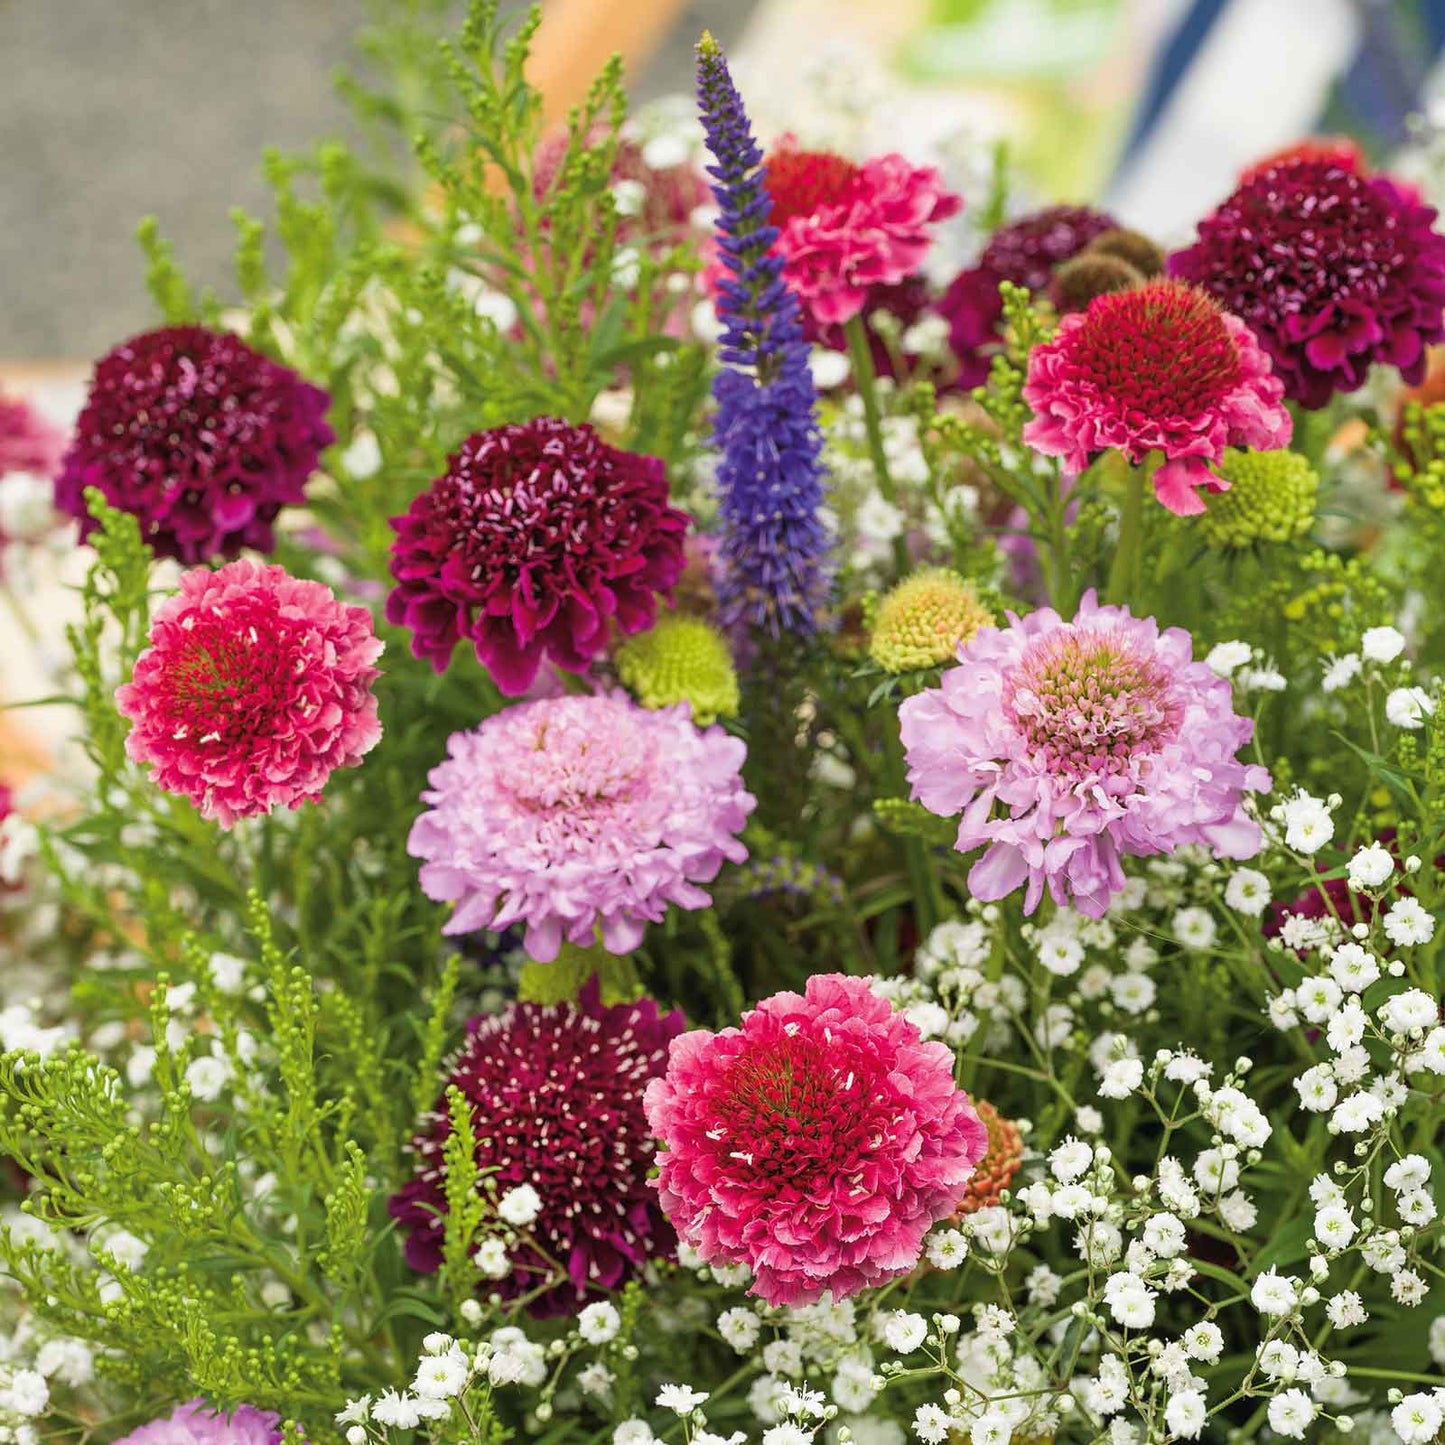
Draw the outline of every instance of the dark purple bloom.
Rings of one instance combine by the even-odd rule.
[[[798,303],[782,279],[783,259],[776,249],[777,227],[768,224],[771,206],[761,155],[720,48],[707,36],[698,47],[699,109],[714,163],[708,170],[720,212],[717,224],[718,260],[724,274],[716,287],[723,367],[713,386],[717,409],[712,437],[720,455],[718,478],[722,524],[720,593],[724,621],[765,628],[773,634],[814,631],[828,596],[827,535],[820,513],[823,496],[822,444],[815,417],[816,397]]]
[[[412,1146],[417,1160],[417,1175],[392,1198],[389,1210],[408,1232],[405,1257],[413,1269],[430,1274],[441,1266],[446,1214],[444,1147],[451,1130],[445,1088],[454,1084],[472,1105],[477,1162],[500,1195],[525,1183],[537,1191],[542,1207],[529,1232],[568,1275],[536,1295],[527,1306],[536,1317],[572,1314],[582,1305],[638,1276],[648,1261],[669,1255],[676,1243],[647,1177],[655,1146],[641,1103],[647,1083],[665,1071],[670,1043],[685,1028],[681,1012],[660,1013],[653,999],[604,1007],[594,978],[577,1002],[552,1006],[518,1003],[501,1015],[472,1019],[466,1041],[450,1065],[441,1095]],[[501,1280],[480,1282],[508,1299],[531,1293],[554,1272],[547,1261],[524,1243],[511,1253],[512,1272]]]
[[[86,487],[97,487],[109,504],[138,518],[143,537],[159,554],[192,565],[249,548],[268,553],[274,545],[273,524],[282,506],[304,503],[304,485],[335,436],[325,419],[329,395],[231,335],[192,325],[153,330],[122,343],[97,363],[90,392],[56,483],[56,507],[79,520],[83,539],[93,527],[83,498]]]

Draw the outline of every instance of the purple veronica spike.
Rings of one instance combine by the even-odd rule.
[[[717,307],[723,328],[719,352],[724,365],[713,386],[717,407],[712,438],[720,454],[722,601],[725,618],[772,632],[812,632],[828,596],[827,535],[819,511],[824,496],[820,437],[815,416],[816,398],[797,300],[782,280],[783,259],[773,250],[778,230],[767,223],[771,208],[761,156],[720,47],[706,34],[698,47],[699,109],[714,163],[708,170],[720,212],[716,227],[719,255],[725,274],[718,286]]]

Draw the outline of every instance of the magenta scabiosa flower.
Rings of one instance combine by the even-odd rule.
[[[1260,826],[1244,812],[1244,794],[1269,790],[1267,771],[1236,761],[1236,753],[1253,735],[1253,721],[1234,715],[1230,685],[1193,657],[1190,636],[1118,607],[1098,605],[1091,591],[1070,622],[1048,607],[976,634],[958,650],[959,664],[944,672],[941,685],[906,700],[899,710],[912,797],[941,817],[962,816],[955,846],[960,853],[986,849],[969,874],[969,890],[979,899],[996,900],[1026,886],[1025,911],[1034,911],[1046,885],[1054,901],[1098,918],[1125,883],[1121,859],[1165,854],[1192,843],[1230,860],[1253,857],[1262,845]]]
[[[1048,287],[1056,268],[1086,248],[1095,238],[1115,228],[1117,223],[1108,215],[1090,208],[1060,205],[1032,213],[996,230],[976,264],[960,272],[946,290],[935,308],[950,326],[950,345],[960,365],[959,385],[970,390],[987,382],[992,348],[1000,341],[999,328],[1003,313],[999,284],[1005,280],[1037,293]]]
[[[429,806],[412,827],[407,849],[422,862],[420,882],[428,898],[457,904],[443,931],[453,935],[525,925],[525,950],[540,962],[555,960],[562,940],[588,947],[597,937],[614,954],[636,949],[649,922],[660,921],[670,903],[686,910],[709,906],[711,899],[697,884],[713,880],[724,861],[742,862],[747,852],[737,836],[756,803],[739,777],[746,746],[716,726],[699,731],[682,706],[649,711],[621,694],[548,698],[512,706],[449,740],[447,759],[431,772],[423,799]]]
[[[282,507],[304,502],[304,484],[317,467],[321,451],[336,439],[325,419],[329,396],[230,334],[191,325],[149,331],[120,344],[97,363],[88,396],[56,483],[56,508],[80,521],[82,538],[93,526],[84,502],[85,488],[96,487],[111,505],[138,518],[143,538],[159,555],[194,564],[249,548],[267,553],[274,545],[273,525]]]
[[[1023,394],[1036,416],[1024,429],[1024,440],[1041,452],[1061,458],[1067,471],[1082,472],[1099,452],[1115,448],[1137,465],[1152,451],[1161,451],[1166,459],[1153,475],[1156,496],[1168,509],[1182,516],[1205,511],[1197,487],[1226,491],[1230,484],[1210,469],[1229,445],[1272,450],[1290,441],[1292,423],[1282,400],[1283,388],[1247,327],[1200,291],[1178,281],[1160,280],[1098,297],[1082,312],[1064,317],[1053,338],[1033,349]]]
[[[744,1015],[739,1028],[685,1033],[672,1046],[666,1075],[647,1086],[647,1119],[664,1146],[656,1184],[664,1211],[682,1239],[713,1264],[746,1264],[754,1273],[751,1292],[772,1305],[807,1305],[829,1290],[836,1301],[913,1269],[930,1226],[953,1213],[987,1144],[986,1128],[953,1077],[953,1055],[944,1043],[924,1042],[915,1026],[870,990],[867,980],[835,974],[810,977],[804,995],[778,993]]]
[[[816,423],[816,396],[797,298],[783,280],[777,227],[768,221],[773,204],[764,183],[761,152],[719,46],[707,35],[698,48],[698,106],[714,164],[709,169],[719,210],[716,233],[722,275],[717,283],[721,368],[712,387],[717,405],[712,438],[719,455],[717,485],[722,526],[718,558],[718,590],[724,624],[750,626],[777,635],[814,632],[829,598],[828,535],[821,514],[823,493],[822,440]]]
[[[191,799],[203,815],[228,828],[238,819],[317,800],[334,769],[357,765],[382,734],[371,685],[379,674],[373,664],[382,651],[367,608],[341,604],[323,584],[290,576],[283,568],[242,559],[216,570],[196,569],[181,575],[178,593],[163,604],[153,618],[148,649],[139,657],[131,681],[116,691],[117,707],[132,723],[126,750],[133,760],[148,765],[159,788]]]
[[[37,542],[61,522],[53,507],[54,476],[67,443],[63,434],[22,399],[9,397],[0,391],[0,562],[7,544]]]
[[[229,1413],[211,1408],[203,1399],[197,1398],[179,1406],[168,1415],[153,1420],[132,1430],[118,1441],[116,1445],[278,1445],[282,1438],[281,1421],[277,1414],[244,1404]]]
[[[444,672],[457,642],[466,637],[504,695],[519,696],[530,687],[544,658],[564,670],[581,672],[607,647],[612,627],[628,635],[652,626],[658,593],[668,597],[685,567],[686,514],[671,506],[664,463],[609,446],[590,426],[544,417],[471,435],[449,459],[448,470],[416,498],[406,514],[393,519],[392,573],[397,582],[387,601],[387,620],[412,630],[412,652]]]
[[[655,1146],[643,1108],[644,1090],[665,1068],[668,1046],[685,1026],[680,1012],[661,1014],[654,1000],[603,1006],[595,978],[576,1002],[547,1006],[519,1002],[500,1015],[472,1019],[466,1041],[447,1067],[446,1086],[456,1087],[472,1106],[477,1162],[499,1195],[526,1184],[540,1196],[540,1210],[528,1233],[567,1273],[531,1298],[528,1308],[537,1317],[574,1313],[581,1304],[638,1276],[649,1261],[672,1253],[674,1238],[647,1178]],[[417,1165],[415,1177],[392,1198],[389,1210],[407,1232],[406,1260],[414,1270],[431,1273],[441,1265],[446,1209],[444,1149],[452,1127],[444,1088],[412,1146]],[[544,1257],[525,1242],[510,1255],[510,1270],[502,1279],[481,1281],[483,1288],[509,1299],[536,1292],[555,1272]]]
[[[1392,177],[1366,174],[1357,162],[1327,152],[1289,156],[1246,175],[1232,195],[1198,225],[1198,241],[1169,258],[1169,273],[1203,288],[1254,331],[1291,398],[1308,408],[1322,408],[1334,393],[1358,389],[1375,362],[1397,367],[1408,382],[1418,383],[1426,372],[1426,346],[1445,337],[1445,238],[1434,229],[1436,212]]]

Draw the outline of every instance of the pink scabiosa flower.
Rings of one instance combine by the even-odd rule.
[[[248,548],[268,553],[274,545],[274,523],[283,506],[304,503],[304,485],[335,436],[325,419],[329,395],[231,335],[188,324],[143,333],[118,346],[97,363],[90,392],[56,483],[56,508],[80,520],[82,539],[93,529],[83,492],[95,486],[111,505],[138,518],[143,538],[159,554],[191,565]]]
[[[1153,450],[1166,458],[1154,475],[1155,495],[1173,513],[1190,516],[1206,509],[1196,489],[1228,490],[1228,483],[1209,469],[1230,445],[1265,450],[1283,447],[1291,438],[1291,419],[1282,401],[1283,387],[1247,327],[1200,291],[1177,281],[1162,280],[1098,297],[1082,312],[1064,317],[1054,337],[1032,350],[1023,394],[1036,416],[1024,429],[1024,440],[1042,453],[1060,457],[1067,471],[1082,472],[1097,453],[1116,448],[1137,466]]]
[[[115,1445],[278,1445],[283,1437],[280,1418],[277,1414],[244,1404],[229,1413],[211,1408],[203,1399],[198,1398],[179,1406],[168,1415],[139,1426],[121,1438]]]
[[[912,797],[940,817],[962,815],[955,847],[960,853],[986,849],[969,874],[969,889],[977,899],[997,900],[1026,885],[1025,912],[1035,910],[1046,884],[1054,901],[1098,918],[1125,883],[1121,859],[1169,853],[1186,844],[1203,845],[1219,857],[1245,860],[1260,851],[1262,831],[1243,809],[1244,793],[1269,790],[1268,772],[1234,759],[1253,734],[1253,721],[1234,715],[1230,685],[1193,657],[1190,635],[1131,615],[1126,607],[1100,606],[1090,591],[1071,622],[1046,607],[1000,628],[982,630],[959,649],[959,664],[943,673],[941,685],[906,700],[899,711]]]
[[[834,153],[803,150],[787,137],[766,158],[766,187],[773,204],[768,223],[778,229],[777,250],[785,259],[785,278],[814,326],[840,325],[862,311],[874,288],[897,287],[918,271],[933,241],[932,226],[962,210],[962,199],[947,190],[937,169],[915,166],[899,154],[889,154],[857,164]]]
[[[39,541],[61,522],[53,507],[54,476],[67,443],[64,435],[22,399],[8,397],[0,391],[0,555],[9,543],[29,543]]]
[[[457,642],[467,637],[503,694],[516,697],[529,689],[544,657],[562,669],[580,673],[607,647],[611,628],[630,635],[652,626],[659,592],[667,597],[684,570],[687,515],[671,505],[663,462],[610,447],[590,426],[544,417],[471,435],[449,459],[448,470],[414,500],[407,514],[393,519],[392,573],[397,583],[387,601],[387,620],[412,630],[412,652],[444,672]]]
[[[443,932],[461,934],[525,924],[524,948],[536,961],[553,961],[563,939],[584,947],[597,937],[615,954],[638,947],[648,922],[661,921],[669,903],[684,909],[707,907],[711,897],[697,885],[714,879],[724,860],[742,862],[747,852],[737,836],[756,803],[739,777],[746,746],[716,726],[699,731],[682,705],[649,712],[621,694],[548,698],[515,705],[450,738],[447,759],[432,771],[423,799],[429,806],[412,827],[407,850],[422,861],[419,880],[427,897],[457,905]]]
[[[526,1184],[540,1196],[540,1211],[527,1232],[567,1274],[540,1289],[555,1271],[529,1242],[513,1250],[505,1277],[479,1282],[483,1291],[510,1299],[530,1293],[529,1312],[540,1317],[574,1313],[584,1303],[637,1277],[650,1260],[671,1255],[675,1241],[647,1177],[655,1147],[643,1107],[644,1089],[664,1071],[669,1044],[685,1027],[681,1012],[660,1013],[654,1000],[603,1006],[595,977],[575,1003],[548,1006],[520,1002],[501,1014],[472,1019],[466,1041],[448,1066],[446,1084],[413,1144],[416,1176],[392,1198],[389,1210],[407,1232],[405,1259],[418,1272],[433,1273],[441,1266],[447,1204],[444,1150],[452,1131],[446,1090],[454,1086],[472,1106],[477,1163],[499,1195]]]
[[[1426,346],[1445,337],[1445,238],[1434,229],[1436,211],[1422,203],[1415,192],[1390,177],[1364,173],[1357,159],[1305,153],[1252,172],[1214,212],[1199,223],[1197,242],[1169,258],[1170,274],[1200,286],[1250,326],[1271,358],[1290,398],[1309,408],[1323,407],[1335,393],[1360,388],[1374,362],[1397,367],[1407,382],[1418,383],[1426,372]]]
[[[290,576],[284,569],[243,559],[216,570],[196,569],[181,575],[178,593],[161,606],[152,623],[149,648],[138,659],[131,682],[116,691],[118,710],[133,723],[126,746],[131,759],[149,766],[159,788],[189,798],[203,814],[228,828],[241,818],[317,800],[334,769],[357,765],[382,734],[372,689],[381,648],[366,608],[341,604],[323,584]]]
[[[975,265],[964,270],[952,281],[937,304],[937,312],[949,323],[951,347],[960,365],[959,385],[969,390],[987,382],[993,348],[998,344],[1003,311],[999,285],[1005,280],[1037,294],[1047,288],[1057,267],[1085,249],[1091,241],[1118,226],[1110,215],[1089,208],[1060,205],[1036,211],[996,230]]]
[[[743,1016],[740,1028],[686,1033],[673,1044],[665,1076],[647,1086],[647,1119],[665,1146],[656,1183],[664,1211],[682,1239],[713,1264],[746,1264],[755,1274],[751,1292],[773,1306],[816,1302],[827,1289],[837,1301],[913,1269],[930,1226],[953,1213],[987,1144],[986,1128],[953,1077],[953,1055],[944,1043],[924,1042],[915,1026],[870,990],[867,980],[835,974],[810,977],[804,995],[777,993]]]

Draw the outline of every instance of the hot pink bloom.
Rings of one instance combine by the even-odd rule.
[[[133,722],[126,749],[133,760],[150,765],[158,787],[192,799],[203,815],[228,828],[238,819],[318,799],[333,769],[357,765],[382,734],[372,687],[383,645],[375,636],[368,610],[341,604],[323,584],[292,577],[281,567],[240,560],[215,571],[194,568],[181,576],[178,593],[161,606],[152,623],[149,648],[138,659],[132,679],[115,694],[121,713]]]
[[[837,974],[811,976],[804,996],[780,992],[744,1016],[740,1028],[689,1032],[673,1042],[666,1076],[649,1084],[644,1103],[652,1129],[665,1144],[657,1184],[664,1210],[683,1240],[710,1262],[748,1265],[756,1275],[751,1291],[771,1305],[803,1305],[830,1291],[836,1301],[913,1269],[930,1226],[953,1213],[987,1144],[986,1130],[964,1092],[954,1085],[952,1053],[942,1042],[923,1042],[916,1027],[871,991],[866,980]]]
[[[431,772],[423,800],[432,806],[413,825],[407,849],[423,862],[419,879],[428,898],[458,904],[443,931],[453,935],[526,924],[525,949],[537,961],[555,960],[562,940],[590,946],[599,930],[605,948],[623,954],[639,946],[647,922],[661,920],[669,903],[684,909],[707,907],[712,899],[696,884],[713,880],[725,859],[740,863],[748,854],[737,836],[756,803],[739,777],[746,746],[716,726],[702,732],[690,722],[685,706],[649,711],[619,694],[549,698],[516,705],[449,739],[447,759]]]
[[[668,596],[683,571],[687,515],[671,505],[663,462],[612,448],[588,426],[543,417],[474,434],[449,458],[448,471],[415,499],[405,515],[393,518],[392,572],[397,584],[387,600],[387,620],[412,630],[412,652],[444,672],[458,640],[469,638],[500,690],[510,697],[529,689],[544,658],[563,669],[581,673],[607,645],[613,627],[628,635],[652,626],[658,592]]]
[[[1041,452],[1062,458],[1067,470],[1080,473],[1101,450],[1118,449],[1135,465],[1156,449],[1167,458],[1153,478],[1157,499],[1179,516],[1205,511],[1196,487],[1228,491],[1229,483],[1209,470],[1229,446],[1267,450],[1283,446],[1291,439],[1291,419],[1282,402],[1283,386],[1247,327],[1198,290],[1176,281],[1161,280],[1096,298],[1085,311],[1064,317],[1054,337],[1033,350],[1023,396],[1037,415],[1024,429],[1024,440]]]
[[[0,479],[10,472],[24,472],[47,478],[53,475],[65,450],[65,438],[61,430],[51,424],[26,402],[0,393]]]
[[[1121,857],[1165,854],[1187,844],[1205,845],[1218,857],[1245,859],[1259,852],[1261,830],[1242,808],[1244,793],[1269,790],[1267,771],[1235,761],[1235,754],[1253,735],[1253,721],[1234,715],[1230,685],[1192,657],[1191,637],[1181,629],[1159,630],[1154,620],[1134,618],[1125,607],[1098,606],[1091,591],[1070,623],[1046,607],[999,629],[983,629],[959,649],[959,665],[944,672],[940,686],[904,701],[899,713],[913,797],[938,816],[962,815],[955,847],[961,854],[985,846],[968,879],[974,897],[994,901],[1027,884],[1025,911],[1035,910],[1046,883],[1054,900],[1098,918],[1125,883]]]
[[[933,241],[931,226],[961,211],[962,199],[947,190],[937,169],[915,166],[899,154],[890,154],[857,164],[833,153],[804,151],[789,139],[767,156],[766,186],[773,205],[769,221],[780,230],[776,248],[785,260],[785,279],[815,326],[841,325],[863,309],[873,288],[898,286],[919,269]]]

